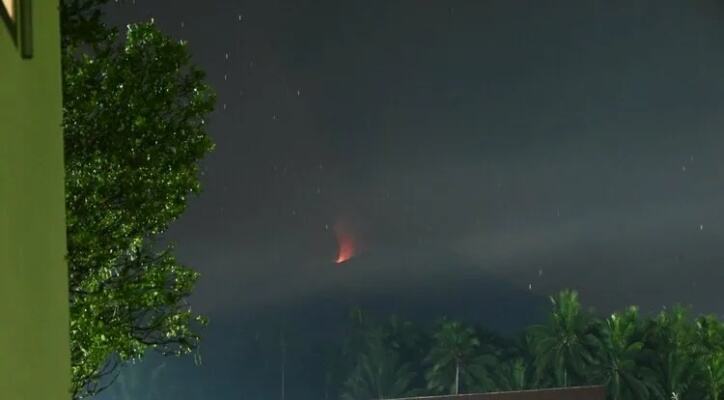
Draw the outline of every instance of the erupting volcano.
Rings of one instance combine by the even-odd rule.
[[[337,231],[338,254],[335,263],[337,264],[341,264],[349,260],[356,255],[356,248],[354,240],[351,235],[345,233]]]

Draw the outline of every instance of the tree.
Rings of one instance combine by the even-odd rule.
[[[696,387],[700,394],[698,397],[707,400],[718,400],[724,396],[724,325],[713,316],[703,316],[697,319],[695,329],[695,343],[694,347],[695,359],[695,372],[696,376],[695,381]]]
[[[592,317],[582,311],[576,291],[565,290],[550,298],[553,308],[547,324],[534,326],[528,332],[534,358],[536,380],[538,384],[547,385],[551,384],[564,387],[574,384],[586,383],[586,370],[593,362],[592,351],[597,347],[597,341],[593,329],[594,325]]]
[[[693,327],[689,319],[687,310],[680,306],[676,306],[670,310],[664,310],[655,318],[648,321],[645,331],[644,342],[645,348],[649,349],[647,363],[652,369],[653,378],[658,382],[663,396],[669,396],[683,399],[687,397],[695,378],[694,369],[694,334]]]
[[[656,383],[651,377],[650,371],[643,364],[644,344],[642,340],[641,326],[638,316],[638,308],[630,307],[623,312],[614,313],[601,324],[599,334],[600,346],[597,352],[595,366],[597,383],[606,384],[609,398],[613,400],[645,400],[650,398],[652,394],[658,393]]]
[[[582,311],[576,292],[564,290],[551,298],[553,308],[548,322],[525,331],[519,337],[505,338],[483,329],[474,330],[458,322],[442,319],[431,334],[420,334],[415,326],[394,316],[385,324],[376,324],[365,314],[358,310],[353,313],[354,328],[346,349],[358,349],[354,358],[354,374],[347,374],[346,387],[347,399],[382,396],[396,391],[387,389],[377,391],[377,387],[405,387],[404,394],[411,396],[496,390],[522,390],[550,386],[568,386],[580,384],[605,384],[611,400],[654,400],[687,399],[720,400],[724,389],[724,325],[715,316],[703,316],[691,321],[685,308],[677,306],[652,318],[640,318],[637,307],[629,307],[602,320]],[[429,364],[425,375],[427,391],[409,374],[422,364],[417,361],[420,349],[427,349],[424,363]],[[396,364],[399,375],[391,372]]]
[[[485,390],[494,387],[494,383],[487,369],[497,361],[492,354],[479,354],[480,343],[473,330],[456,321],[442,319],[432,336],[433,342],[429,353],[426,359],[430,366],[426,374],[428,389],[432,390],[437,393],[459,394],[461,387],[477,390]]]
[[[364,348],[357,356],[355,365],[351,373],[344,383],[342,399],[347,400],[370,399],[382,399],[406,396],[410,391],[412,382],[415,376],[409,364],[401,361],[399,353],[388,345],[388,333],[379,327],[367,332]]]
[[[706,400],[718,400],[724,396],[724,351],[718,351],[703,355],[695,361],[696,369],[698,376],[697,381],[703,394],[700,398]]]
[[[130,360],[140,359],[149,348],[166,355],[187,354],[197,348],[200,339],[194,325],[205,323],[205,319],[194,313],[186,302],[199,275],[176,260],[172,247],[160,247],[156,240],[184,210],[189,196],[200,191],[198,162],[213,148],[206,131],[205,118],[213,110],[214,96],[204,81],[203,73],[191,64],[187,46],[165,36],[151,23],[130,25],[124,36],[102,24],[98,8],[105,0],[64,0],[61,6],[63,37],[63,70],[67,229],[71,325],[72,389],[75,398],[83,398],[103,390],[116,377],[116,367]]]
[[[497,366],[495,376],[496,390],[511,391],[531,389],[532,385],[531,368],[525,359],[521,357],[515,357],[501,363]]]

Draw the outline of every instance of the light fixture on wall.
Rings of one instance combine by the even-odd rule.
[[[11,38],[19,49],[23,58],[31,58],[33,53],[32,22],[31,0],[2,0],[2,5],[0,8],[0,16],[4,21]]]
[[[13,0],[2,0],[5,10],[9,19],[13,21],[14,21],[15,17],[15,1]]]

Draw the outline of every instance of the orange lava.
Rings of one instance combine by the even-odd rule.
[[[339,234],[337,238],[338,244],[338,255],[335,261],[336,264],[341,264],[350,260],[355,254],[355,247],[353,239],[349,236],[344,234]]]

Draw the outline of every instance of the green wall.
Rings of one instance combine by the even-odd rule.
[[[65,230],[61,116],[61,89],[58,0],[33,0],[33,18],[34,56],[30,59],[22,59],[4,23],[0,19],[0,399],[25,400],[69,399],[70,372],[69,329]]]

